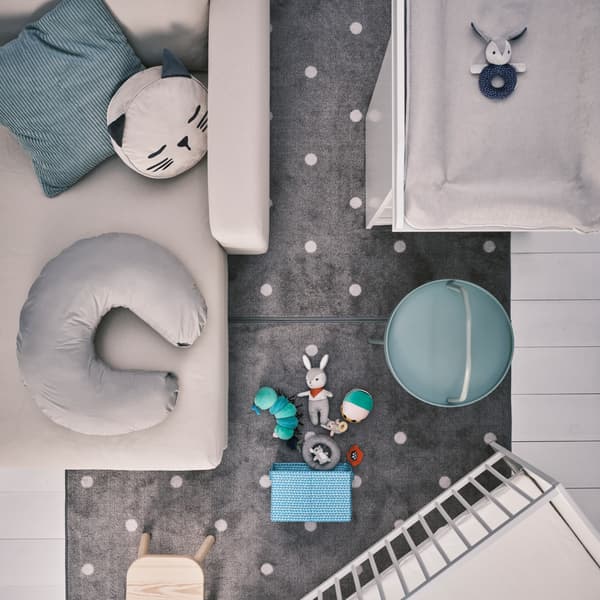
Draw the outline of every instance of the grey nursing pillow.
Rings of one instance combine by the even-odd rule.
[[[168,372],[122,371],[111,368],[96,355],[94,344],[95,331],[103,317],[113,308],[124,307],[129,309],[174,346],[192,346],[206,324],[206,304],[191,276],[182,263],[162,246],[137,235],[114,233],[78,241],[47,263],[31,289],[21,312],[17,346],[17,357],[24,381],[41,410],[54,422],[80,433],[103,435],[115,435],[148,428],[161,422],[175,406],[178,388],[176,375]]]

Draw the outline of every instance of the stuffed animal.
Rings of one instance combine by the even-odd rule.
[[[204,85],[191,75],[183,63],[166,48],[163,52],[163,64],[137,73],[124,82],[112,98],[107,113],[107,124],[114,150],[127,166],[146,177],[160,179],[173,177],[189,169],[198,163],[207,152],[208,107],[207,91]]]
[[[285,395],[279,394],[272,387],[261,387],[256,394],[253,403],[252,409],[256,414],[260,415],[262,410],[268,410],[275,417],[276,423],[273,433],[273,437],[283,440],[290,440],[296,436],[299,423],[296,406]]]
[[[344,419],[352,423],[358,423],[367,418],[373,407],[373,398],[368,392],[358,389],[354,389],[349,392],[345,396],[341,406],[341,414]]]
[[[333,395],[331,392],[325,389],[327,378],[324,370],[330,358],[326,353],[321,359],[319,367],[312,367],[311,361],[307,355],[303,355],[303,363],[307,370],[306,380],[309,390],[299,393],[298,396],[303,397],[308,396],[308,410],[311,422],[315,426],[319,424],[326,425],[328,421],[329,409],[329,400]]]
[[[490,99],[502,99],[511,95],[517,84],[517,73],[522,73],[526,71],[526,65],[522,63],[511,63],[512,55],[511,41],[515,41],[525,34],[527,27],[506,36],[494,39],[471,21],[471,29],[486,43],[485,56],[487,64],[475,64],[471,66],[471,73],[479,76],[479,87],[482,94]],[[494,83],[495,78],[503,83],[498,87]]]

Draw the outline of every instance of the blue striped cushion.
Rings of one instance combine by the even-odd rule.
[[[63,0],[60,4],[23,30],[18,37],[0,48],[0,122],[14,133],[31,156],[36,173],[45,194],[51,198],[66,190],[97,165],[114,153],[106,130],[105,117],[110,99],[122,82],[143,67],[103,0]]]

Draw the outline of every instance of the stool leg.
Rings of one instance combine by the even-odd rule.
[[[208,535],[200,547],[197,551],[194,556],[195,561],[200,564],[204,559],[214,544],[215,542],[215,537],[211,535]]]
[[[138,558],[141,558],[149,553],[149,548],[151,537],[151,533],[144,532],[141,537],[139,544],[138,551]]]

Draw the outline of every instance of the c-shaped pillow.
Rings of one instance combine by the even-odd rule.
[[[17,356],[23,379],[41,410],[56,423],[80,433],[102,435],[115,435],[144,429],[160,423],[175,406],[178,391],[177,378],[173,373],[112,369],[96,355],[94,344],[95,331],[103,317],[113,308],[125,306],[175,346],[191,346],[200,334],[206,322],[206,304],[188,271],[178,259],[160,245],[137,235],[113,233],[78,241],[47,263],[31,288],[20,315],[20,325],[17,341]]]

